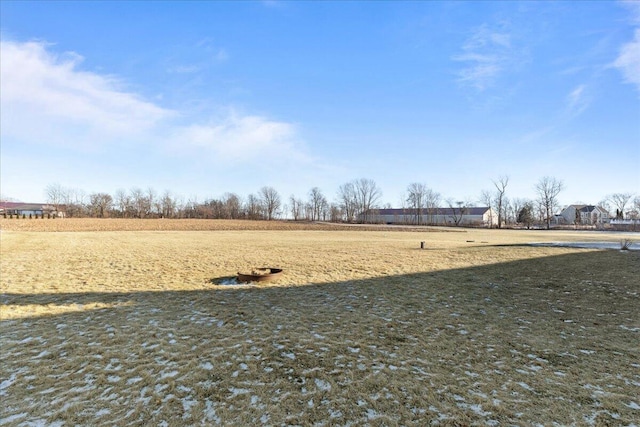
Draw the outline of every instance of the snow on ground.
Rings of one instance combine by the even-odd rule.
[[[621,250],[621,242],[536,242],[534,243],[530,243],[531,246],[548,247],[567,247],[571,248],[592,249],[612,249]],[[640,242],[634,242],[626,249],[636,251],[640,250]]]

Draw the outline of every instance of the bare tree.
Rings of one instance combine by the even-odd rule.
[[[614,193],[607,197],[613,204],[616,208],[616,219],[624,219],[626,204],[633,198],[633,193]]]
[[[521,221],[518,220],[519,214],[521,210],[526,204],[531,202],[527,199],[521,198],[513,198],[508,205],[509,206],[508,213],[507,217],[510,217],[512,222],[516,223]]]
[[[634,198],[632,208],[632,212],[631,210],[630,217],[633,219],[640,219],[640,195],[639,195]]]
[[[338,193],[338,202],[344,214],[344,218],[346,222],[354,222],[356,217],[357,211],[357,198],[356,193],[355,186],[353,182],[349,182],[340,186]]]
[[[281,199],[278,193],[274,188],[270,187],[262,187],[260,190],[260,198],[265,212],[268,220],[272,220],[278,215],[281,204]]]
[[[53,205],[57,211],[62,203],[66,195],[67,190],[62,186],[58,183],[48,185],[45,189],[45,195],[47,203]]]
[[[131,203],[133,208],[135,218],[145,218],[148,214],[150,210],[149,200],[148,197],[140,188],[135,187],[130,190]]]
[[[156,202],[157,195],[155,190],[151,187],[147,187],[146,199],[148,212],[148,215],[159,214],[158,205]]]
[[[505,212],[504,200],[505,196],[506,188],[508,184],[509,180],[509,176],[504,175],[500,177],[495,181],[493,183],[496,189],[496,194],[495,199],[497,207],[498,213],[498,228],[501,228],[504,220]]]
[[[321,220],[321,215],[324,207],[327,203],[326,199],[319,187],[313,187],[309,192],[309,199],[308,203],[310,208],[311,218],[309,218],[313,221]]]
[[[372,179],[360,178],[353,183],[355,191],[358,211],[361,214],[362,222],[365,223],[369,222],[374,216],[372,209],[376,208],[382,196],[382,193],[380,189]]]
[[[441,194],[431,189],[428,189],[426,196],[426,206],[428,214],[428,223],[433,224],[435,216],[440,206],[441,200]]]
[[[290,197],[290,210],[294,221],[298,221],[298,220],[302,219],[303,214],[304,204],[302,200],[298,198],[297,198],[292,194]]]
[[[480,197],[480,202],[490,209],[490,219],[489,223],[493,226],[493,211],[494,197],[491,191],[485,190],[483,190]]]
[[[321,220],[323,221],[327,221],[327,220],[330,216],[331,212],[330,211],[330,205],[325,197],[323,196],[320,203],[320,212],[319,210]]]
[[[68,217],[81,217],[87,215],[86,203],[86,194],[84,190],[76,188],[65,188],[64,190],[62,203],[65,207],[65,215]]]
[[[93,193],[89,196],[90,202],[89,209],[93,217],[102,218],[108,217],[113,204],[113,199],[111,195],[107,193]]]
[[[258,197],[253,194],[249,194],[246,200],[245,207],[248,219],[253,220],[261,219],[262,215],[262,209],[260,201]]]
[[[451,211],[451,217],[455,225],[458,226],[461,224],[463,217],[467,214],[468,210],[468,202],[464,201],[453,201],[453,199],[447,199],[447,203]]]
[[[125,218],[132,215],[132,208],[131,199],[124,189],[118,189],[115,194],[114,203],[115,201],[116,206],[119,211],[121,216]]]
[[[557,206],[557,197],[564,188],[563,182],[553,177],[545,176],[539,180],[535,187],[538,197],[538,203],[542,214],[543,214],[547,229],[550,229],[551,225],[551,220],[553,213]]]
[[[232,219],[238,219],[242,217],[242,203],[240,198],[237,194],[233,193],[225,193],[222,198],[222,202],[223,214],[225,218]]]
[[[176,200],[169,190],[165,190],[160,200],[160,213],[163,218],[171,218],[176,216],[177,210],[177,204]]]
[[[427,195],[429,190],[426,184],[420,183],[411,183],[407,188],[407,196],[406,200],[409,208],[414,215],[415,220],[414,221],[416,225],[421,225],[423,216],[427,203]]]
[[[332,203],[329,208],[330,221],[333,222],[339,222],[343,217],[343,213],[339,205],[335,204]]]

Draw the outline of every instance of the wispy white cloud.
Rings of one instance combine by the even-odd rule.
[[[619,70],[623,77],[625,82],[634,85],[640,93],[640,1],[636,1],[626,0],[619,3],[630,12],[629,20],[635,28],[632,40],[622,45],[615,60],[611,65]]]
[[[0,46],[1,57],[0,66],[0,82],[2,117],[2,135],[9,135],[25,140],[54,141],[58,139],[70,145],[73,133],[83,146],[107,137],[113,137],[149,131],[162,121],[173,117],[176,113],[142,99],[134,93],[125,91],[122,83],[114,77],[80,70],[83,57],[73,52],[60,55],[52,53],[47,49],[51,46],[41,42],[22,43],[2,40]],[[57,139],[56,134],[66,133],[72,134]]]
[[[622,46],[616,59],[613,64],[622,74],[626,82],[634,85],[640,93],[640,28],[636,28],[634,32],[634,36],[633,40],[627,43]]]
[[[10,141],[42,146],[63,146],[72,150],[110,150],[118,146],[166,149],[169,157],[178,147],[190,156],[194,154],[193,149],[206,150],[216,155],[208,157],[224,163],[244,161],[257,158],[271,151],[277,151],[281,157],[304,158],[294,124],[255,115],[238,113],[232,109],[216,119],[190,117],[187,113],[166,108],[144,99],[124,86],[122,82],[116,78],[81,69],[82,57],[74,53],[59,55],[51,52],[51,46],[41,42],[28,42],[2,41],[0,51],[2,55],[0,81],[2,117],[2,142],[10,145]],[[189,67],[175,72],[192,72]]]
[[[579,115],[587,109],[590,103],[590,99],[588,95],[586,90],[587,86],[582,83],[569,93],[566,98],[566,109],[568,113],[571,117],[575,117]]]
[[[248,160],[265,159],[270,154],[272,160],[279,156],[288,155],[298,155],[295,140],[296,131],[294,126],[289,123],[270,120],[264,117],[247,115],[243,116],[233,112],[225,119],[205,124],[195,124],[175,129],[170,138],[170,144],[174,149],[188,152],[192,149],[197,149],[212,153],[217,157],[233,162],[239,162]]]
[[[458,73],[458,81],[465,85],[473,87],[479,91],[483,91],[493,84],[494,80],[503,72],[511,61],[513,51],[511,34],[503,30],[495,30],[485,24],[475,29],[472,34],[465,42],[462,47],[462,53],[451,58],[466,65]]]

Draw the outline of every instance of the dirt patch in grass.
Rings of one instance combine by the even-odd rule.
[[[518,242],[528,237],[503,232],[474,234],[436,233],[424,251],[415,244],[425,235],[416,233],[305,231],[276,232],[226,231],[204,232],[3,233],[1,249],[0,352],[0,425],[60,424],[73,425],[426,425],[631,425],[640,416],[640,314],[640,253],[565,248],[499,247],[466,241]],[[286,273],[276,284],[227,287],[211,283],[211,278],[262,265],[284,266]]]

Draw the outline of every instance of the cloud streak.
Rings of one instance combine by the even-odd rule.
[[[634,36],[633,40],[623,45],[620,50],[618,56],[613,64],[621,73],[625,81],[635,86],[640,94],[640,28],[636,28],[634,32]]]
[[[585,84],[581,84],[568,94],[566,98],[566,106],[568,114],[572,117],[576,117],[586,110],[590,104],[590,100],[585,89],[587,88]]]
[[[260,158],[270,153],[295,155],[297,150],[295,146],[295,128],[292,124],[270,120],[259,116],[242,116],[234,112],[221,121],[205,124],[195,124],[175,129],[170,139],[171,146],[180,150],[198,149],[213,153],[217,157],[233,162],[240,162],[244,160]]]
[[[512,47],[511,36],[508,32],[494,30],[485,24],[475,29],[472,34],[465,42],[462,47],[462,53],[451,58],[455,61],[465,64],[463,68],[457,72],[459,82],[472,87],[479,91],[483,91],[492,85],[497,77],[502,74],[511,60],[513,48]]]
[[[207,151],[214,154],[211,158],[218,162],[238,162],[256,158],[270,151],[279,151],[282,156],[303,157],[294,125],[283,121],[275,121],[263,116],[241,114],[231,108],[229,113],[218,119],[191,117],[186,113],[166,108],[144,99],[131,91],[127,91],[121,81],[116,78],[81,69],[82,57],[76,53],[54,54],[47,43],[2,41],[1,48],[2,55],[0,81],[2,117],[1,135],[4,143],[9,145],[17,143],[50,147],[62,146],[68,149],[82,151],[105,151],[124,144],[129,148],[143,148],[166,149],[166,156],[173,155],[178,147],[183,153],[192,154],[194,149]]]
[[[73,129],[77,137],[84,135],[82,145],[95,139],[88,136],[109,136],[114,137],[148,131],[162,121],[171,117],[176,113],[143,100],[136,95],[122,89],[122,85],[116,78],[79,70],[83,57],[72,52],[60,56],[49,52],[45,43],[34,42],[20,43],[2,40],[0,47],[2,58],[0,66],[0,83],[2,116],[2,135],[12,136],[26,141],[36,139],[41,141],[56,140],[55,130]],[[64,139],[68,144],[71,139],[68,134]]]

